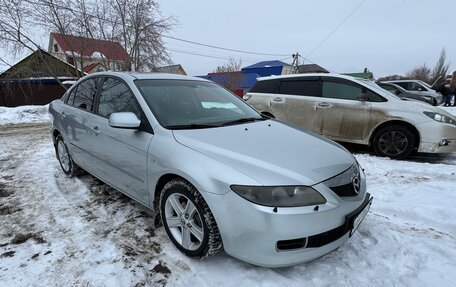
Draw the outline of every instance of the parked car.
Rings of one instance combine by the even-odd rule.
[[[382,88],[396,95],[401,98],[403,98],[421,101],[432,105],[436,105],[437,101],[434,97],[428,96],[424,96],[418,93],[414,93],[413,91],[408,91],[403,88],[400,86],[393,83],[379,82],[376,83]]]
[[[395,80],[391,81],[385,81],[382,83],[391,83],[399,86],[406,90],[415,94],[422,95],[422,96],[433,100],[433,105],[439,105],[443,103],[443,96],[439,93],[435,91],[432,86],[420,80]]]
[[[264,117],[238,97],[214,83],[198,78],[177,75],[104,72],[92,74],[81,79],[68,90],[62,99],[51,103],[49,109],[52,116],[52,138],[60,165],[64,173],[71,176],[81,168],[153,210],[161,220],[170,239],[179,250],[190,257],[204,258],[223,249],[232,256],[259,266],[281,267],[308,261],[323,255],[341,246],[354,232],[368,212],[373,198],[367,192],[364,172],[352,155],[338,144],[294,126]]]
[[[336,74],[299,74],[293,75],[259,78],[257,82],[243,98],[259,111],[271,117],[301,126],[306,129],[340,142],[347,142],[371,146],[378,155],[399,159],[407,157],[414,151],[433,153],[447,153],[456,151],[456,117],[441,109],[424,103],[411,101],[406,105],[402,104],[404,100],[384,90],[373,81]]]

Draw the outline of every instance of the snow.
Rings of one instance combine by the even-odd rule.
[[[311,262],[287,268],[273,269],[252,266],[221,253],[204,261],[193,260],[184,256],[171,244],[162,228],[153,229],[152,218],[143,207],[86,173],[70,179],[64,175],[55,157],[49,133],[47,106],[0,109],[0,286],[268,286],[456,286],[456,188],[456,154],[444,155],[417,155],[408,160],[392,160],[365,153],[354,154],[366,172],[369,192],[375,197],[370,212],[352,238],[337,250]],[[456,108],[443,108],[456,115]]]
[[[48,104],[43,106],[21,106],[13,108],[5,107],[0,107],[0,126],[5,125],[20,124],[41,123],[50,121],[48,111]]]

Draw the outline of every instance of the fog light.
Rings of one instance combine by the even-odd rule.
[[[450,142],[449,140],[443,139],[439,142],[439,146],[448,146]]]

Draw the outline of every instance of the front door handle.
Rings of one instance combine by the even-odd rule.
[[[279,97],[276,97],[272,99],[274,102],[283,102],[283,98]]]
[[[90,127],[90,130],[96,135],[100,134],[100,131],[97,126],[93,127]]]
[[[326,102],[321,102],[316,105],[319,107],[324,108],[328,108],[330,107],[330,103]]]

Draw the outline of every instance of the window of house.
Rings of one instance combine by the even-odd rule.
[[[318,97],[319,95],[319,88],[320,84],[319,80],[285,80],[287,81],[282,81],[280,85],[280,94],[297,95],[305,96]]]
[[[69,56],[67,56],[67,63],[71,64],[69,65],[74,65],[74,58]]]
[[[107,78],[104,82],[101,88],[99,104],[98,109],[98,114],[108,119],[110,115],[115,112],[133,112],[140,120],[141,116],[141,111],[139,106],[133,94],[128,87],[122,80],[114,78]]]
[[[89,79],[84,81],[77,86],[77,89],[75,94],[73,106],[80,108],[85,110],[92,111],[93,106],[97,89],[98,78],[91,78]]]
[[[57,44],[52,45],[54,46],[54,52],[58,52],[59,51],[58,46]]]

